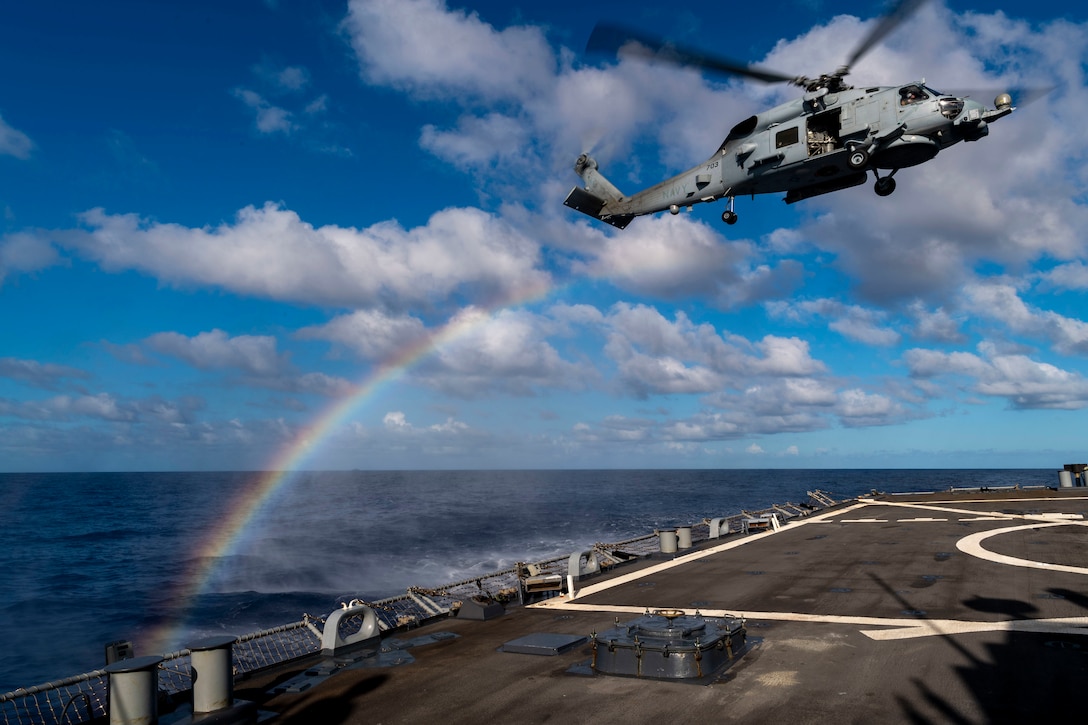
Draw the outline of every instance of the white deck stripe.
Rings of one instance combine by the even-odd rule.
[[[1088,616],[1025,620],[983,621],[905,618],[890,618],[838,615],[826,615],[790,612],[767,612],[698,608],[682,609],[687,614],[698,612],[703,616],[718,617],[742,617],[746,619],[852,625],[864,627],[887,627],[892,629],[860,630],[867,637],[879,641],[922,637],[997,631],[1088,635]],[[598,605],[566,600],[561,601],[548,607],[576,611],[640,615],[658,608],[620,605]],[[543,603],[554,602],[560,598],[554,598]]]
[[[891,629],[859,630],[874,641],[995,631],[1088,635],[1088,617],[1076,617],[995,621],[888,618],[784,612],[761,612],[699,608],[690,611],[713,617],[744,617],[749,619],[856,625],[867,627],[886,627]],[[769,531],[757,536],[748,536],[586,587],[576,592],[576,598],[556,597],[532,604],[528,608],[639,614],[653,608],[618,605],[596,605],[577,601],[577,597],[598,593],[629,582],[773,535],[777,531]],[[1026,529],[1068,525],[1088,526],[1088,522],[1052,519],[1063,514],[1006,514],[1002,512],[986,512],[981,516],[963,521],[1034,519],[1037,523],[980,532],[960,539],[956,546],[964,553],[994,562],[1049,570],[1088,574],[1088,569],[1026,560],[993,553],[983,548],[979,542],[991,536]],[[890,502],[859,498],[859,503],[843,509],[792,522],[781,530],[791,530],[800,525],[826,523],[870,523],[883,521],[878,519],[833,519],[869,505],[888,505],[963,514],[979,514],[973,511],[905,502]],[[919,518],[899,521],[947,521],[947,519]]]
[[[865,505],[860,503],[837,511],[824,513],[794,521],[778,531],[769,530],[757,535],[746,536],[703,550],[696,551],[664,562],[617,577],[593,584],[577,590],[578,597],[600,592],[663,571],[756,541],[775,535],[783,531],[790,531],[811,523],[820,523],[828,517],[850,512]],[[532,607],[546,607],[557,597],[527,606]]]

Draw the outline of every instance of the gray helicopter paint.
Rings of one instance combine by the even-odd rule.
[[[586,188],[574,187],[564,204],[620,228],[626,227],[635,216],[668,210],[674,214],[695,204],[727,198],[730,206],[721,216],[728,224],[736,223],[733,202],[737,196],[784,192],[787,204],[858,185],[872,172],[876,178],[875,192],[884,197],[895,191],[894,174],[900,169],[927,162],[945,148],[961,141],[977,141],[988,134],[988,124],[1014,111],[1008,94],[996,97],[993,110],[971,99],[943,96],[921,82],[859,90],[844,83],[853,65],[924,4],[927,0],[897,0],[836,71],[813,78],[784,74],[686,48],[629,29],[602,23],[595,27],[587,44],[587,52],[625,53],[768,83],[787,83],[804,89],[803,96],[737,123],[714,155],[701,164],[645,190],[626,197],[599,172],[597,162],[583,153],[574,166]],[[882,177],[879,170],[892,172]]]
[[[626,217],[625,227],[632,217],[667,210],[677,213],[681,209],[727,197],[786,192],[797,200],[855,185],[856,171],[897,170],[929,161],[942,149],[962,141],[976,140],[986,134],[987,124],[1013,111],[1011,105],[992,110],[975,101],[938,94],[920,83],[860,91],[849,89],[833,94],[807,94],[811,100],[797,99],[757,115],[755,123],[743,122],[736,128],[751,126],[749,134],[730,135],[715,154],[701,164],[633,195],[625,196],[600,173],[595,162],[584,154],[574,166],[587,185],[567,199],[567,205],[607,222],[612,217]],[[926,97],[905,105],[899,102],[906,89],[920,89]],[[962,104],[962,111],[952,119],[942,113],[941,99],[948,103]],[[853,149],[864,150],[868,161],[856,167],[848,161]],[[852,181],[841,186],[832,181],[839,175]],[[595,200],[586,205],[586,193]]]

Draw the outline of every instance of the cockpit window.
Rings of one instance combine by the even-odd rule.
[[[905,106],[928,99],[930,96],[922,86],[915,84],[902,87],[899,92],[900,96],[900,105]]]

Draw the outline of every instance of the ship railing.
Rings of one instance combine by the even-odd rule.
[[[513,567],[431,588],[411,587],[403,594],[373,601],[353,600],[352,604],[366,604],[375,612],[381,631],[409,629],[448,615],[470,597],[484,595],[502,602],[511,602],[523,598],[522,579],[529,568],[540,574],[567,575],[568,554]],[[102,669],[0,695],[0,725],[64,725],[90,722],[107,716],[107,672]],[[320,653],[322,632],[326,618],[305,614],[299,621],[241,636],[233,646],[234,678],[242,679],[273,667]],[[158,675],[160,694],[177,702],[192,688],[190,649],[164,654]],[[611,543],[595,543],[592,548],[604,559],[611,562],[605,568],[624,560],[649,556],[659,550],[659,529],[647,534]],[[753,513],[757,515],[773,513],[786,518],[805,515],[812,509],[792,504],[784,504]],[[710,518],[690,526],[693,546],[710,539]],[[744,512],[715,520],[728,523],[730,533],[743,532],[743,521],[752,514]],[[825,491],[808,492],[817,509],[841,503]],[[359,625],[353,618],[344,618],[338,625],[347,630]]]
[[[103,668],[72,677],[10,692],[0,695],[0,725],[55,725],[90,722],[107,716],[107,691],[108,673]],[[239,679],[294,659],[311,655],[320,651],[320,633],[315,635],[310,625],[314,618],[306,616],[300,621],[240,636],[233,648],[233,664],[235,677]],[[190,649],[182,649],[164,655],[158,671],[158,689],[164,697],[175,698],[192,689]]]

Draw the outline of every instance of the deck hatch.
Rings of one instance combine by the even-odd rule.
[[[691,680],[709,678],[740,657],[747,650],[747,636],[744,619],[728,617],[704,617],[698,614],[688,615],[681,610],[656,610],[627,623],[593,635],[593,658],[591,666],[594,673],[669,680]]]
[[[579,646],[587,641],[587,637],[580,635],[545,633],[534,633],[505,643],[501,646],[501,651],[511,653],[550,656],[555,656]]]

